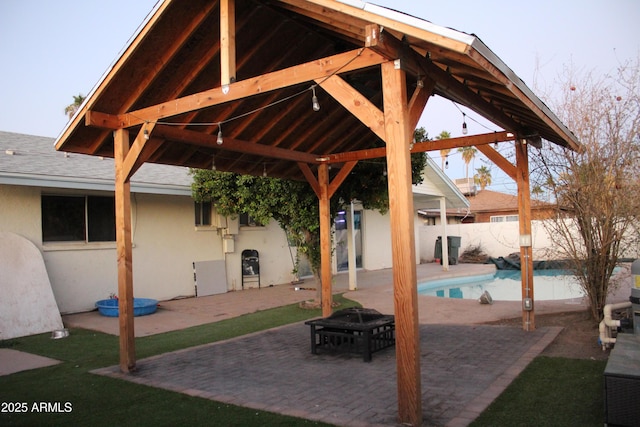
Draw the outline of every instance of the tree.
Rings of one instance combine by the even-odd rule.
[[[444,170],[448,165],[448,156],[451,150],[452,149],[442,149],[440,150],[441,160],[441,169]],[[437,140],[439,140],[451,138],[451,136],[450,132],[443,130],[439,135],[434,138]]]
[[[571,129],[585,148],[580,152],[574,152],[549,143],[542,156],[533,156],[536,174],[532,178],[555,198],[558,208],[552,221],[545,221],[549,234],[555,237],[556,252],[558,256],[568,259],[575,274],[589,301],[591,315],[595,321],[600,321],[611,285],[611,276],[625,248],[638,246],[638,213],[640,209],[640,64],[637,60],[619,67],[614,75],[597,76],[594,72],[579,74],[570,69],[566,70],[561,82],[560,97],[554,110],[559,112],[561,120]]]
[[[67,116],[68,116],[70,120],[75,114],[84,101],[86,97],[81,94],[76,95],[78,96],[73,96],[74,102],[66,107],[64,111]]]
[[[483,190],[492,183],[491,178],[491,172],[489,168],[485,166],[481,166],[481,167],[476,169],[476,173],[477,172],[474,176],[474,183],[480,186],[480,189]]]
[[[320,243],[319,209],[317,197],[308,183],[268,177],[259,177],[219,171],[195,169],[191,171],[193,176],[192,193],[196,201],[212,201],[220,215],[232,216],[244,213],[248,214],[259,222],[267,223],[272,219],[278,222],[298,248],[298,253],[303,254],[308,259],[317,282],[319,284],[320,256]],[[388,189],[385,158],[368,161],[360,161],[356,166],[331,199],[331,212],[332,218],[340,209],[354,200],[361,202],[364,208],[377,210],[382,213],[386,213],[388,209]],[[422,173],[426,164],[426,158],[423,152],[411,155],[412,178],[414,184],[422,183]],[[418,141],[428,140],[428,136],[423,127],[414,132],[414,139]],[[321,287],[317,286],[318,294]]]
[[[537,199],[539,199],[544,193],[544,192],[543,188],[539,185],[534,185],[531,189],[530,191],[533,196]]]
[[[462,157],[465,163],[466,167],[466,173],[465,177],[468,181],[469,177],[469,165],[474,158],[475,158],[477,151],[478,150],[474,147],[470,146],[468,146],[464,147],[458,148],[458,151],[462,153]]]

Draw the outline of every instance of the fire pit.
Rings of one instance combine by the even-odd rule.
[[[395,324],[393,315],[384,315],[373,309],[357,308],[347,308],[334,313],[328,317],[304,322],[311,327],[311,354],[317,354],[319,348],[337,352],[345,352],[362,354],[363,359],[366,363],[371,361],[373,353],[395,345]]]

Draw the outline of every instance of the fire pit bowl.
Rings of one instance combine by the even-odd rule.
[[[395,345],[395,324],[393,315],[384,315],[373,309],[359,308],[348,308],[336,312],[325,318],[308,321],[304,323],[310,326],[311,350],[312,354],[317,354],[319,348],[337,352],[344,352],[360,354],[365,362],[370,362],[373,353]]]
[[[154,299],[144,298],[133,298],[134,316],[140,316],[152,314],[156,312],[158,304],[158,301]],[[118,317],[119,313],[118,306],[118,299],[114,298],[109,299],[100,300],[95,303],[95,305],[101,315],[109,317]]]

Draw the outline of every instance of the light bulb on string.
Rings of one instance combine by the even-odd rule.
[[[216,156],[212,155],[212,164],[211,169],[212,171],[216,171],[217,169],[215,163],[215,157]]]
[[[223,136],[221,128],[221,123],[218,123],[219,131],[217,136],[217,140],[216,141],[218,145],[222,145],[223,143]]]
[[[267,177],[267,175],[266,162],[263,166],[263,177]]]
[[[149,140],[150,136],[149,135],[149,131],[146,129],[144,129],[143,132],[143,136],[145,140]]]
[[[317,112],[318,111],[320,110],[320,105],[318,101],[318,99],[315,92],[315,86],[314,86],[310,89],[312,89],[312,106],[313,110]]]
[[[465,136],[468,132],[468,130],[466,122],[466,114],[464,113],[462,113],[463,115],[462,132]]]

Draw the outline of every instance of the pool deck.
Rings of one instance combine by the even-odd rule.
[[[139,360],[134,374],[122,374],[117,365],[99,369],[95,373],[212,400],[350,427],[379,426],[398,426],[397,415],[398,408],[395,351],[391,348],[375,353],[370,363],[364,363],[359,355],[311,354],[309,328],[302,322],[223,341],[185,349]],[[520,302],[495,302],[488,306],[473,300],[451,299],[418,295],[420,331],[421,385],[424,425],[457,427],[468,425],[498,397],[518,374],[554,340],[563,328],[547,327],[528,332],[516,327],[487,325],[483,323],[509,318],[518,318],[522,314]],[[208,297],[163,301],[155,314],[135,318],[135,334],[140,337],[208,323],[278,306],[314,299],[316,293],[304,284],[291,284],[226,293]],[[386,314],[394,314],[392,270],[358,271],[358,290],[348,290],[348,276],[342,273],[334,277],[333,291]],[[422,264],[417,267],[418,281],[485,274],[493,270],[494,266],[469,264],[451,266],[449,272],[434,264]],[[101,316],[94,311],[62,317],[66,327],[91,329],[113,334],[118,334],[118,319]],[[585,310],[584,301],[536,301],[536,314]],[[628,300],[629,290],[622,289],[610,302]]]
[[[315,286],[307,282],[293,286],[288,284],[270,287],[256,288],[205,297],[161,301],[157,312],[150,316],[135,317],[135,335],[140,337],[218,321],[257,311],[315,299],[316,295]],[[496,301],[491,305],[481,305],[475,300],[452,299],[418,295],[419,323],[424,324],[476,324],[522,316],[521,303],[517,301]],[[391,268],[373,271],[358,271],[357,290],[350,291],[348,275],[344,273],[334,275],[333,293],[343,293],[348,298],[359,302],[363,307],[372,308],[386,314],[394,313],[394,304]],[[485,275],[495,271],[495,266],[484,264],[461,264],[450,266],[449,271],[443,271],[442,266],[432,263],[417,265],[417,277],[419,283],[424,281],[467,276]],[[119,329],[118,319],[101,316],[97,311],[62,316],[65,327],[78,327],[118,335]],[[542,314],[546,313],[583,310],[587,307],[581,300],[536,301],[536,313]]]

